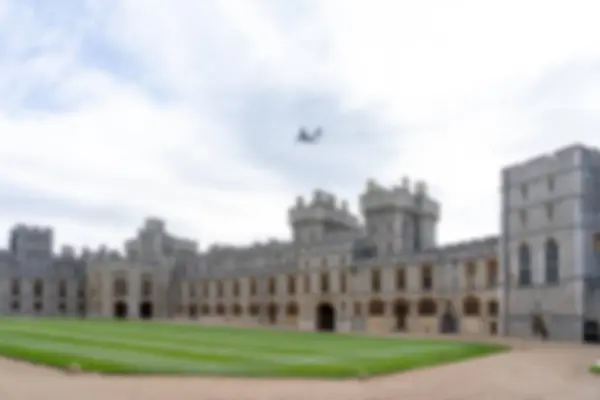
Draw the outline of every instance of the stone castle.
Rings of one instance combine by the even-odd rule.
[[[212,324],[237,325],[269,325],[308,330],[387,333],[392,332],[418,332],[481,335],[540,336],[558,340],[600,342],[600,151],[578,144],[504,168],[501,174],[500,235],[449,245],[436,244],[436,226],[440,216],[440,205],[428,192],[425,184],[404,179],[398,186],[386,187],[370,180],[359,198],[364,224],[348,210],[348,204],[323,191],[315,191],[310,199],[298,198],[288,214],[292,235],[290,242],[273,240],[244,247],[213,246],[202,252],[195,241],[178,238],[168,233],[163,221],[150,217],[134,238],[126,241],[123,252],[104,249],[77,252],[67,247],[53,255],[53,230],[19,225],[11,229],[8,249],[0,252],[0,315],[21,315],[135,318],[185,318]]]

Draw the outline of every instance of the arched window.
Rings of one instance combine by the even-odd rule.
[[[382,316],[385,312],[385,303],[382,301],[378,299],[372,299],[369,303],[369,314],[372,316]]]
[[[236,303],[232,307],[232,314],[235,316],[241,316],[243,312],[241,305]]]
[[[545,245],[545,275],[547,284],[557,284],[559,281],[559,248],[557,242],[552,238],[548,239]]]
[[[434,300],[430,298],[424,298],[419,301],[418,306],[418,312],[420,316],[433,316],[437,313],[437,309],[436,304]]]
[[[531,260],[530,248],[526,243],[522,243],[519,247],[518,254],[519,267],[519,271],[518,280],[519,286],[527,286],[531,285],[532,281]]]
[[[287,304],[286,308],[286,312],[287,316],[294,317],[298,315],[298,307],[297,303],[293,302],[291,302]]]
[[[252,316],[258,316],[260,312],[260,307],[258,304],[254,303],[249,306],[249,314]]]
[[[479,316],[480,314],[480,303],[478,299],[476,297],[472,296],[467,296],[463,301],[463,312],[465,316]]]

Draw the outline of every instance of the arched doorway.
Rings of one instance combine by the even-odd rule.
[[[407,301],[402,299],[399,299],[395,301],[393,310],[395,319],[395,329],[398,331],[406,331],[407,327],[407,319],[409,312],[409,305]]]
[[[440,333],[445,334],[453,334],[458,333],[459,329],[458,318],[451,302],[447,301],[445,304],[444,311],[440,317],[439,324],[439,329]]]
[[[270,303],[267,308],[268,320],[269,324],[273,325],[277,323],[277,319],[278,309],[277,305],[273,303]]]
[[[188,313],[190,318],[192,319],[196,319],[198,316],[198,309],[196,305],[190,305],[188,309]]]
[[[142,302],[139,307],[139,315],[141,319],[151,319],[153,316],[153,305],[151,302],[147,301],[146,302]]]
[[[116,301],[114,305],[113,316],[118,319],[123,319],[127,318],[128,313],[128,309],[127,304],[123,301]]]
[[[317,319],[316,327],[318,331],[329,332],[335,331],[335,308],[329,303],[320,303],[317,307],[316,311],[316,315]]]

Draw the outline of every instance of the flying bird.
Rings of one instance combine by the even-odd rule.
[[[321,138],[322,134],[322,129],[319,127],[315,129],[312,133],[308,132],[303,126],[299,131],[297,138],[297,142],[305,144],[311,144],[315,143]]]

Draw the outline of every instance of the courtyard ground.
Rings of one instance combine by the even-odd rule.
[[[600,347],[549,343],[536,343],[511,340],[503,342],[515,347],[513,351],[484,358],[361,381],[322,381],[250,380],[203,378],[135,377],[110,377],[84,374],[70,375],[47,368],[31,366],[23,363],[0,359],[0,399],[5,400],[106,400],[161,400],[175,398],[179,400],[302,400],[487,400],[598,400],[600,395],[600,377],[589,372],[589,366],[600,358]]]

